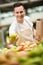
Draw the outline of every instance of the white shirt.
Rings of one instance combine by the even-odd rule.
[[[26,17],[25,15],[23,24],[18,23],[16,19],[14,21],[11,25],[9,29],[9,35],[13,34],[18,33],[18,34],[20,37],[25,39],[26,40],[33,40],[33,31],[32,33],[33,24],[31,20],[27,15]]]

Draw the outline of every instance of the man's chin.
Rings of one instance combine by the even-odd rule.
[[[22,21],[24,19],[18,19],[18,21]]]
[[[19,23],[22,23],[24,21],[22,20],[18,20]]]

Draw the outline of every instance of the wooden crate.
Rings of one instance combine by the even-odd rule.
[[[43,38],[43,19],[37,19],[36,24],[36,38],[40,40]]]

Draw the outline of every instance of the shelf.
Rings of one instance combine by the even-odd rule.
[[[17,2],[11,2],[10,3],[2,4],[0,4],[0,8],[11,6],[15,3]],[[18,1],[18,2],[23,3],[28,3],[28,1]]]

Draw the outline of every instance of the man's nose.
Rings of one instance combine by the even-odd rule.
[[[19,13],[19,17],[21,14],[22,13]]]

